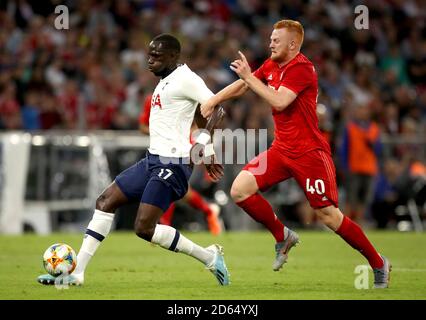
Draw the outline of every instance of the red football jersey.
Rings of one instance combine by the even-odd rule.
[[[291,158],[297,158],[309,151],[317,149],[321,149],[331,154],[329,145],[322,135],[318,127],[318,120],[316,112],[318,89],[317,75],[312,62],[301,53],[300,53],[284,66],[280,66],[269,58],[253,73],[256,77],[273,89],[278,90],[280,86],[284,86],[297,94],[296,98],[288,107],[281,111],[272,110],[275,128],[275,137],[273,145],[277,147],[287,156]]]
[[[139,117],[139,123],[142,124],[149,125],[149,120],[151,108],[151,102],[152,96],[151,94],[147,96],[146,97],[144,101],[143,108],[143,109]]]

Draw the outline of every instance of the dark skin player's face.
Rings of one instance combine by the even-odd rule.
[[[177,63],[178,55],[170,50],[167,49],[162,42],[153,41],[149,44],[148,57],[148,66],[149,70],[157,76],[165,77],[166,76],[177,67]]]

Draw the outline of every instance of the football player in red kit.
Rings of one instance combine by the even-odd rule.
[[[224,228],[222,219],[220,217],[220,207],[214,203],[209,203],[195,190],[188,185],[188,191],[182,199],[184,201],[193,208],[202,212],[205,214],[207,225],[209,230],[212,235],[217,235],[221,234]],[[147,95],[144,101],[143,109],[139,117],[139,130],[143,133],[149,135],[149,118],[151,109],[152,95]],[[172,225],[173,216],[176,206],[173,202],[160,218],[160,223],[166,225]],[[192,137],[190,137],[191,143],[194,143]]]
[[[226,100],[240,96],[250,88],[271,105],[275,128],[275,139],[268,150],[260,154],[248,163],[235,179],[231,188],[231,195],[235,202],[254,219],[265,226],[272,234],[276,241],[276,258],[273,264],[273,270],[278,271],[286,261],[291,248],[300,241],[297,233],[284,226],[274,212],[271,206],[259,193],[280,182],[293,177],[303,190],[318,219],[340,236],[367,259],[374,271],[374,288],[387,288],[389,283],[390,263],[388,259],[377,252],[360,227],[341,212],[338,207],[338,197],[335,170],[329,145],[320,132],[316,112],[318,90],[317,75],[312,62],[300,52],[304,35],[303,27],[299,22],[291,20],[282,20],[275,23],[270,39],[271,55],[253,74],[245,56],[239,51],[239,58],[232,62],[230,68],[241,78],[216,94],[201,106],[201,114],[207,118],[212,112],[214,107]],[[261,165],[266,165],[264,170],[258,170]]]

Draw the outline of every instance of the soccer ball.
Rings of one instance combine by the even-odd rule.
[[[71,274],[74,270],[76,266],[77,262],[77,257],[75,251],[69,245],[61,243],[57,243],[52,245],[44,252],[43,257],[43,264],[46,271],[53,276],[57,277],[62,274],[66,275]]]

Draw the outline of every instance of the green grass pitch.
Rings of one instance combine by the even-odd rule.
[[[332,232],[314,232],[300,231],[302,243],[291,251],[288,262],[280,272],[273,272],[271,266],[274,258],[273,239],[267,232],[230,232],[215,238],[207,233],[183,233],[188,237],[203,246],[218,243],[224,246],[226,263],[231,274],[231,286],[221,288],[211,273],[207,271],[201,263],[183,254],[173,253],[145,242],[131,233],[113,232],[103,243],[87,268],[85,286],[59,290],[52,286],[44,286],[36,283],[36,277],[44,272],[41,259],[44,249],[56,242],[65,242],[78,251],[83,235],[75,234],[54,234],[47,236],[28,235],[20,236],[0,236],[0,300],[25,299],[145,299],[178,300],[188,299],[217,300],[235,299],[239,300],[338,299],[426,299],[426,234],[369,231],[368,235],[377,248],[391,259],[393,266],[390,288],[385,290],[359,290],[354,287],[356,265],[367,265],[363,257]],[[373,286],[373,274],[369,269],[369,287]]]

